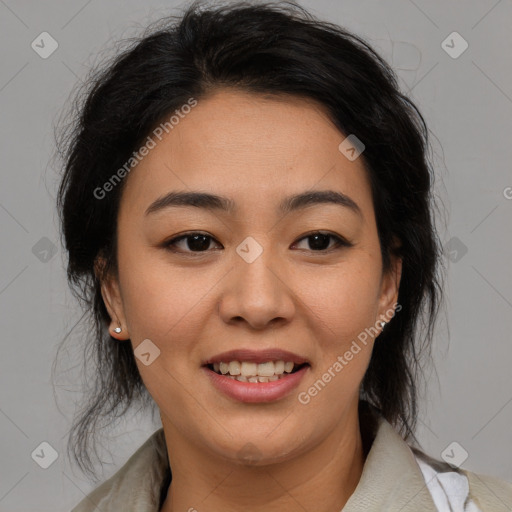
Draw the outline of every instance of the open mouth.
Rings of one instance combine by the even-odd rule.
[[[291,374],[295,373],[310,364],[306,363],[299,364],[291,362],[279,361],[270,361],[262,363],[232,361],[228,363],[223,362],[219,363],[207,364],[206,367],[219,375],[242,382],[264,383],[276,381],[286,377]]]

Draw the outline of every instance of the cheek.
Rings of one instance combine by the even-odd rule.
[[[297,399],[310,412],[314,410],[320,416],[327,409],[333,413],[330,419],[334,425],[345,408],[358,394],[358,390],[369,363],[376,334],[372,329],[375,325],[378,308],[378,287],[380,280],[376,270],[377,264],[367,256],[363,256],[341,266],[328,275],[321,274],[309,279],[308,286],[303,289],[309,291],[302,296],[307,317],[311,323],[309,327],[314,334],[316,346],[315,356],[316,364],[308,387],[301,388]]]
[[[375,324],[378,308],[380,277],[378,263],[367,254],[358,254],[338,266],[327,271],[324,269],[306,276],[301,287],[300,296],[307,308],[309,318],[317,322],[326,339],[340,341],[357,336],[361,331]]]
[[[186,272],[181,270],[171,271],[169,265],[152,260],[150,264],[142,258],[124,266],[124,274],[119,276],[123,285],[124,307],[132,345],[136,355],[138,345],[148,338],[158,349],[159,353],[149,345],[159,355],[147,367],[139,358],[135,358],[143,382],[156,403],[162,408],[171,397],[176,410],[185,411],[192,417],[195,413],[190,403],[189,390],[193,388],[195,378],[190,371],[192,365],[199,361],[197,342],[203,338],[204,321],[211,316],[212,305],[208,293],[218,279],[208,278],[203,272],[190,270]]]
[[[200,268],[172,269],[163,252],[159,254],[160,250],[151,249],[151,251],[124,252],[124,259],[120,259],[120,280],[122,284],[123,304],[132,341],[153,337],[161,343],[165,344],[170,340],[181,340],[180,331],[186,329],[189,334],[196,324],[190,321],[190,314],[195,315],[201,306],[201,302],[207,299],[207,292],[215,282],[215,276]]]

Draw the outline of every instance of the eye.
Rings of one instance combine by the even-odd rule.
[[[173,252],[195,253],[208,252],[211,242],[215,240],[212,236],[198,232],[190,232],[171,239],[163,243],[163,247]],[[342,247],[351,247],[353,244],[339,236],[334,234],[317,231],[309,234],[299,239],[299,242],[305,240],[309,241],[310,248],[305,249],[316,252],[325,252]],[[334,241],[334,246],[329,246],[332,240]]]
[[[164,246],[173,252],[206,252],[210,246],[210,242],[215,239],[209,235],[198,232],[191,232],[174,238],[164,243]],[[181,244],[180,250],[174,249]]]
[[[311,250],[317,252],[326,252],[336,248],[345,247],[350,247],[354,245],[341,237],[330,233],[325,233],[318,231],[309,234],[301,238],[299,242],[303,240],[308,240],[309,242],[310,248],[305,250]],[[334,246],[329,247],[331,239],[335,241]]]

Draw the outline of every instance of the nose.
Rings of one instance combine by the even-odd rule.
[[[293,284],[282,267],[278,265],[269,250],[265,250],[254,262],[248,263],[237,256],[235,260],[235,265],[226,280],[219,304],[219,313],[223,321],[228,324],[247,323],[252,329],[261,330],[269,327],[276,327],[278,323],[286,324],[290,322],[295,311]]]

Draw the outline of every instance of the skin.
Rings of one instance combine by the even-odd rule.
[[[135,358],[144,383],[160,410],[173,477],[162,511],[206,510],[211,511],[302,511],[332,512],[341,510],[359,482],[364,463],[358,413],[359,388],[369,362],[374,340],[371,336],[367,344],[306,406],[297,400],[298,392],[307,391],[348,348],[361,332],[382,320],[388,320],[397,301],[401,270],[401,259],[393,259],[392,270],[384,274],[370,188],[362,157],[350,162],[337,148],[345,137],[330,121],[320,105],[297,97],[267,97],[235,90],[222,89],[201,100],[128,175],[118,214],[118,276],[103,281],[102,294],[112,319],[111,334],[120,340],[130,340],[134,349],[145,339],[150,339],[162,352],[148,367]],[[199,368],[206,358],[233,348],[277,348],[294,352],[308,358],[311,366],[296,391],[273,403],[248,404],[236,401],[218,392]],[[144,211],[156,198],[170,191],[205,191],[232,198],[239,209],[235,214],[192,207],[172,207],[145,217]],[[360,206],[362,216],[336,204],[318,204],[283,216],[275,210],[282,198],[309,190],[334,190],[348,195]],[[178,243],[175,254],[162,245],[176,235],[197,231],[212,236],[206,252],[193,252],[185,239]],[[305,236],[319,230],[348,239],[354,246],[336,248],[336,239],[330,239],[328,250],[314,250],[314,241]],[[249,235],[263,247],[262,255],[249,264],[236,253],[236,247]],[[257,448],[257,462],[242,461],[239,453],[249,442]],[[119,335],[112,331],[119,323],[123,330]]]

